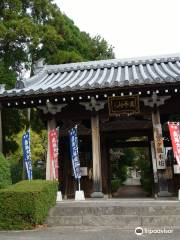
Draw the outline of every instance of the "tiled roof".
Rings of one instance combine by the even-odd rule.
[[[175,55],[168,55],[164,56],[148,57],[129,59],[115,60],[117,59],[85,62],[55,65],[45,65],[36,70],[37,74],[30,78],[22,81],[18,81],[15,88],[11,90],[5,90],[1,85],[0,90],[0,97],[22,96],[27,95],[41,94],[76,91],[76,90],[80,91],[94,89],[99,89],[116,87],[133,86],[153,85],[159,83],[171,83],[180,82],[180,53]]]

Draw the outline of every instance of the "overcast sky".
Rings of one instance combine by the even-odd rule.
[[[109,44],[113,45],[116,56],[116,58],[121,58],[165,54],[180,53],[180,0],[54,0],[64,13],[73,20],[80,30],[88,32],[92,36],[99,34],[107,40]]]

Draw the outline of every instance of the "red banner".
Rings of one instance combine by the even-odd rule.
[[[53,179],[58,180],[58,131],[55,129],[54,129],[49,132],[49,140],[50,146],[49,144],[50,156],[50,179],[55,180]]]
[[[170,134],[173,150],[174,156],[179,166],[180,166],[180,137],[179,126],[179,122],[168,122],[168,123]]]

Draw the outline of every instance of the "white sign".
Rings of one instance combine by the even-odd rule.
[[[80,167],[80,170],[81,176],[87,176],[88,174],[88,168],[86,167]]]
[[[157,169],[166,169],[166,166],[165,157],[164,153],[158,153],[160,154],[156,154],[158,155],[157,160]]]
[[[178,165],[174,165],[174,174],[180,174],[180,166]]]

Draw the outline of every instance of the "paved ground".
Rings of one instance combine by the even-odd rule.
[[[137,185],[125,185],[121,187],[117,190],[117,192],[112,196],[116,197],[121,198],[145,198],[147,195],[143,190],[141,186]]]
[[[145,234],[141,236],[137,236],[134,232],[133,230],[123,230],[116,228],[101,227],[95,228],[87,227],[89,228],[83,228],[77,227],[79,228],[62,227],[58,227],[56,228],[49,228],[32,231],[28,231],[6,232],[0,232],[0,240],[142,240],[179,240],[180,238],[180,229],[173,230],[173,233],[165,234]]]

